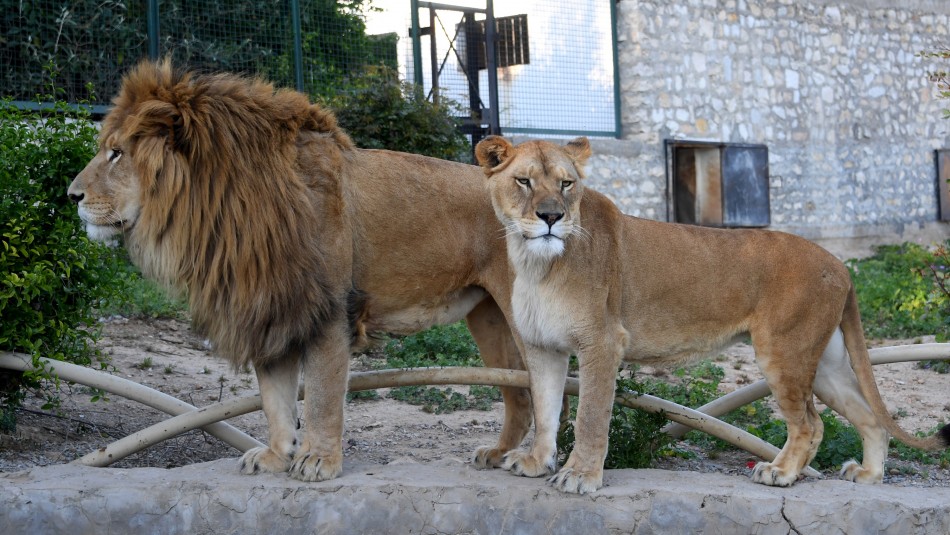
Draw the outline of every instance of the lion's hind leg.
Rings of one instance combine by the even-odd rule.
[[[840,475],[845,479],[860,483],[880,483],[883,479],[883,469],[888,447],[888,434],[878,422],[870,407],[861,393],[859,385],[845,348],[840,330],[835,333],[825,351],[819,364],[815,382],[815,392],[819,399],[834,410],[848,419],[861,436],[864,450],[861,464],[852,459],[843,465]]]
[[[296,434],[297,418],[297,395],[300,366],[300,354],[294,354],[267,365],[255,367],[262,399],[263,408],[269,431],[269,443],[267,447],[252,448],[243,455],[240,464],[240,472],[248,475],[262,472],[284,472],[288,470],[297,444]]]
[[[771,350],[763,351],[756,347],[757,360],[787,425],[788,437],[784,446],[772,462],[760,462],[755,466],[751,477],[754,482],[775,486],[788,486],[794,483],[803,469],[813,458],[820,444],[823,434],[823,424],[814,406],[812,386],[817,366],[817,358],[810,358],[806,352],[797,359]]]
[[[466,319],[468,327],[478,347],[486,367],[524,370],[524,365],[510,328],[502,312],[494,300],[489,297],[484,300],[471,311]],[[530,392],[526,389],[506,387],[500,387],[504,405],[504,420],[502,430],[496,445],[479,447],[474,453],[473,464],[477,469],[501,467],[505,454],[519,446],[527,434],[532,421]]]

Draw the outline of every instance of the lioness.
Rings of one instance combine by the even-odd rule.
[[[503,241],[484,237],[497,235],[497,225],[479,167],[389,151],[357,149],[330,112],[310,103],[305,95],[231,74],[199,75],[177,71],[167,62],[143,62],[128,73],[101,130],[99,152],[67,189],[91,238],[107,241],[121,235],[133,261],[146,275],[187,296],[195,329],[212,340],[216,351],[238,366],[254,364],[270,434],[268,446],[247,451],[240,462],[242,473],[290,471],[292,477],[309,482],[337,477],[342,469],[343,410],[350,353],[363,347],[372,332],[407,333],[466,318],[487,366],[521,368],[520,356],[504,313],[492,296],[508,306],[511,282]],[[479,449],[476,461],[480,466],[498,466],[504,453],[520,444],[531,422],[527,391],[505,388],[506,417],[498,445]],[[302,440],[297,440],[297,391],[301,367],[305,386]]]
[[[863,483],[881,482],[889,432],[909,446],[934,449],[950,443],[950,426],[944,426],[939,435],[923,439],[911,436],[895,424],[881,399],[872,373],[852,283],[846,266],[818,246],[793,235],[761,230],[725,230],[656,222],[623,215],[605,196],[583,188],[583,167],[592,152],[586,138],[577,138],[562,147],[537,140],[514,146],[501,137],[488,137],[477,146],[476,155],[487,176],[493,207],[505,227],[508,254],[516,275],[512,299],[515,322],[524,342],[537,430],[530,450],[508,453],[503,466],[520,475],[539,476],[555,471],[555,437],[569,352],[578,352],[581,389],[576,421],[576,444],[565,464],[551,479],[559,490],[586,494],[601,487],[616,373],[622,358],[648,364],[675,363],[716,352],[745,334],[750,335],[758,363],[788,424],[788,440],[773,462],[758,462],[751,475],[754,481],[775,486],[790,486],[815,456],[824,428],[813,403],[813,394],[850,420],[864,440],[863,464],[850,461],[842,469],[843,478]]]

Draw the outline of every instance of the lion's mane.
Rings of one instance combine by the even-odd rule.
[[[266,82],[228,74],[190,75],[173,69],[169,61],[141,63],[127,74],[101,132],[102,143],[128,141],[140,183],[141,212],[133,228],[125,232],[126,246],[134,262],[150,277],[187,296],[195,329],[213,342],[215,350],[239,366],[252,362],[258,365],[301,348],[304,342],[319,337],[326,322],[345,313],[345,294],[325,283],[328,272],[321,237],[326,216],[342,216],[343,204],[339,173],[345,152],[353,148],[350,138],[338,128],[334,116],[294,90],[276,90]],[[301,155],[303,137],[320,143],[320,155]],[[301,173],[300,157],[313,169]]]

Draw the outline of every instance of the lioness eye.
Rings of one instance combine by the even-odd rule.
[[[530,186],[530,180],[526,178],[516,178],[516,180],[520,185],[525,186]]]
[[[574,182],[572,181],[563,181],[562,180],[561,185],[562,190],[566,190],[569,189],[573,186]]]
[[[118,148],[113,148],[112,150],[111,148],[111,153],[109,156],[109,162],[113,161],[122,155],[122,150]]]

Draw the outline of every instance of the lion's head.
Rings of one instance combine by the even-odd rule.
[[[313,339],[327,315],[338,314],[339,300],[327,286],[331,273],[347,271],[328,262],[325,253],[344,232],[331,224],[335,217],[341,220],[342,204],[339,171],[344,153],[353,147],[349,137],[338,128],[334,116],[294,90],[275,90],[270,83],[228,74],[198,75],[177,71],[168,62],[143,62],[128,73],[101,130],[99,151],[68,188],[91,239],[107,240],[121,235],[132,259],[147,276],[188,297],[194,325],[236,363],[264,362],[306,339]]]
[[[572,235],[582,232],[578,210],[583,191],[581,181],[585,176],[583,168],[592,152],[587,138],[578,138],[562,146],[543,141],[530,141],[515,146],[502,137],[490,136],[476,146],[476,156],[489,178],[489,186],[493,205],[509,236],[521,236],[527,253],[543,259],[549,259],[560,255],[564,250],[565,241]]]

